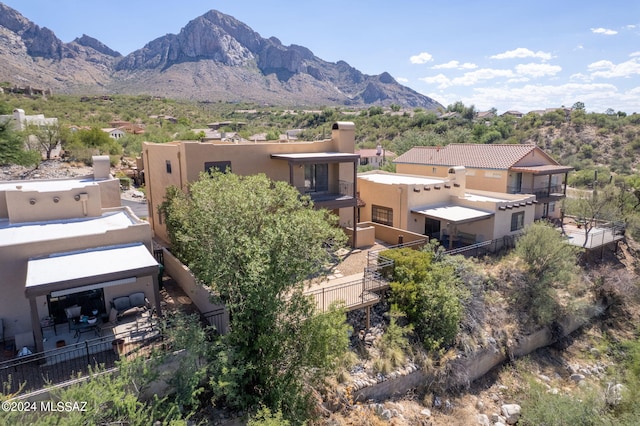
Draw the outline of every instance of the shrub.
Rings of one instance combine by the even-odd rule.
[[[438,350],[452,343],[458,331],[459,325],[463,315],[463,309],[459,279],[456,275],[453,266],[442,262],[432,262],[433,253],[426,251],[416,251],[409,249],[395,249],[380,253],[385,257],[393,259],[394,263],[392,273],[391,294],[390,300],[406,317],[427,350]]]

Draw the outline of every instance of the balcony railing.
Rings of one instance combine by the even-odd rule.
[[[559,196],[564,195],[564,186],[561,184],[557,185],[545,186],[532,187],[522,186],[508,186],[507,189],[508,193],[513,194],[531,194],[535,195],[537,199],[547,198],[553,195],[557,195]]]

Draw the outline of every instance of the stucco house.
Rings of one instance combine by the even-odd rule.
[[[533,222],[536,202],[535,196],[526,194],[508,194],[470,189],[466,184],[467,177],[465,167],[449,167],[446,177],[442,178],[374,171],[358,174],[358,185],[360,196],[366,203],[366,207],[360,209],[360,221],[365,222],[372,222],[394,227],[440,240],[446,248],[483,242],[517,234],[527,225]]]
[[[118,140],[119,139],[125,136],[125,131],[119,128],[103,128],[102,131],[108,134],[110,138]]]
[[[154,234],[158,239],[168,242],[168,237],[164,221],[158,208],[164,200],[166,189],[172,185],[187,191],[188,184],[199,179],[201,173],[216,169],[243,175],[263,173],[273,180],[288,182],[302,193],[310,195],[315,207],[332,210],[338,215],[343,226],[353,227],[357,219],[357,196],[356,179],[359,156],[354,154],[355,140],[355,125],[350,122],[335,122],[332,127],[331,139],[316,141],[269,142],[244,142],[232,143],[220,141],[197,142],[193,141],[179,141],[167,143],[144,143],[142,153],[146,191],[149,208],[149,218]],[[357,235],[351,241],[355,247]]]
[[[354,152],[360,156],[360,166],[371,166],[375,169],[377,169],[381,166],[387,162],[393,161],[397,156],[394,152],[386,150],[380,144],[374,149],[361,149]]]
[[[15,130],[20,131],[24,131],[28,126],[33,125],[41,127],[48,126],[54,126],[58,124],[58,119],[56,118],[45,117],[44,114],[26,115],[24,110],[16,108],[11,115],[0,115],[0,122],[2,123],[11,122]]]
[[[106,318],[110,315],[111,303],[115,298],[141,292],[159,312],[160,308],[158,275],[159,267],[152,253],[152,235],[150,225],[136,217],[128,207],[121,207],[119,181],[110,175],[109,156],[94,157],[94,174],[83,178],[0,182],[0,290],[0,317],[4,326],[4,340],[31,341],[36,351],[43,351],[43,319],[67,326],[66,308],[78,305],[82,315],[97,310],[99,316]]]
[[[535,219],[544,218],[560,218],[559,202],[565,197],[567,176],[572,167],[561,165],[537,146],[530,144],[451,144],[443,147],[425,146],[414,147],[394,160],[397,172],[402,173],[436,177],[446,177],[449,169],[456,166],[464,166],[466,170],[466,185],[468,189],[482,190],[507,194],[534,194],[538,202],[535,212]]]

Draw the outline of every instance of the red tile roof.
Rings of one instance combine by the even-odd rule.
[[[534,150],[541,152],[548,160],[543,163],[558,164],[554,160],[534,145],[530,144],[451,144],[443,147],[423,146],[415,147],[395,159],[395,163],[430,165],[439,166],[463,166],[472,168],[497,169],[508,169],[514,165],[521,159]]]

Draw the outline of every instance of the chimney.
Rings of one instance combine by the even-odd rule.
[[[449,183],[452,187],[451,194],[460,197],[464,196],[466,189],[466,170],[464,166],[457,166],[449,168],[447,176]]]
[[[110,178],[110,157],[106,155],[101,156],[93,156],[92,159],[94,174],[94,180],[102,180]]]

